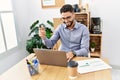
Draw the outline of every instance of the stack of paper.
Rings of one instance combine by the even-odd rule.
[[[98,58],[92,58],[94,59],[83,60],[77,61],[78,63],[78,68],[77,69],[78,73],[83,74],[81,73],[86,73],[100,70],[108,69],[113,68],[111,66],[107,64],[102,60]]]

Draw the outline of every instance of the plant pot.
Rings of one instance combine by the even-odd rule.
[[[95,48],[91,48],[91,52],[95,52]]]

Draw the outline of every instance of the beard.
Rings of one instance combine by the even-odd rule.
[[[72,21],[66,22],[68,23],[64,22],[62,23],[66,24],[66,27],[71,27],[73,25],[74,21],[73,19]]]

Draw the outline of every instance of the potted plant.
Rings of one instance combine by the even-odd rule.
[[[31,38],[26,41],[26,50],[30,53],[34,53],[33,48],[42,48],[47,49],[47,48],[43,43],[41,37],[39,35],[39,28],[41,25],[45,27],[46,33],[46,37],[49,38],[51,37],[53,32],[52,32],[51,28],[46,27],[45,24],[39,22],[39,20],[37,20],[30,26],[30,30],[31,30],[28,36],[31,36]],[[47,20],[47,23],[51,26],[53,27],[53,23],[51,21]],[[32,34],[33,34],[33,35],[32,36]]]
[[[90,45],[91,52],[95,52],[95,48],[96,46],[95,42],[91,42]]]

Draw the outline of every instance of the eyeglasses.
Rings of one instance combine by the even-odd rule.
[[[71,16],[67,16],[69,17],[62,17],[63,22],[65,20],[69,20],[73,17]]]

